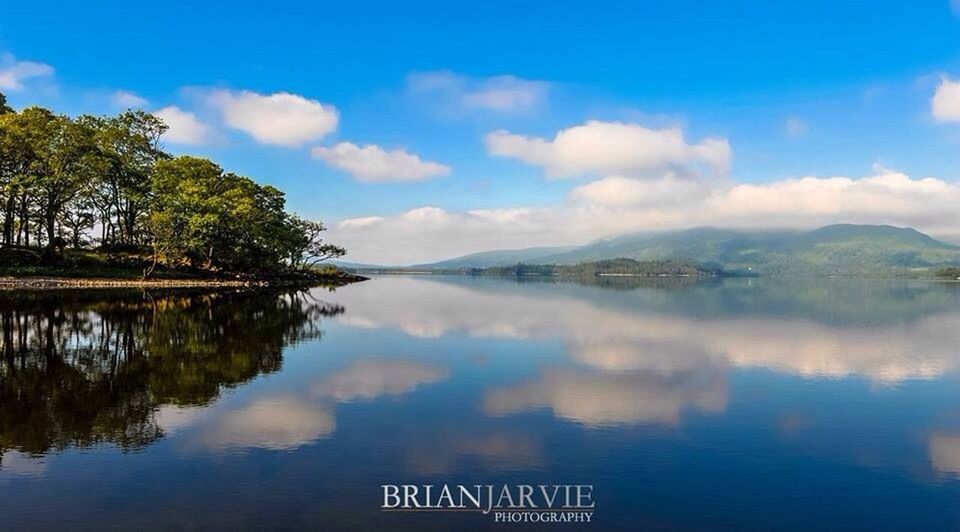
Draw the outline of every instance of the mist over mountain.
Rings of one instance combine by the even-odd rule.
[[[631,234],[597,240],[582,246],[567,248],[531,248],[519,250],[490,251],[468,255],[417,267],[427,269],[483,268],[514,265],[518,263],[563,265],[617,258],[627,258],[643,261],[671,259],[684,259],[706,264],[717,264],[728,270],[744,270],[766,275],[882,275],[925,271],[935,268],[960,264],[960,246],[944,243],[913,229],[881,225],[836,224],[809,231],[752,231],[704,227],[672,232]]]

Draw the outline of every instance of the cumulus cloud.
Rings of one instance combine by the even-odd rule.
[[[446,221],[450,219],[449,213],[440,207],[427,206],[410,210],[402,214],[403,220],[413,222],[437,223]]]
[[[622,174],[637,177],[658,177],[666,171],[685,176],[696,176],[708,173],[726,175],[731,159],[731,149],[726,139],[708,138],[696,144],[687,144],[681,128],[651,129],[634,123],[589,121],[583,124],[559,131],[552,140],[515,134],[502,130],[491,132],[486,137],[487,150],[492,155],[518,159],[528,164],[543,167],[548,177],[557,178],[596,175]]]
[[[931,111],[935,120],[943,122],[953,122],[960,121],[960,81],[953,81],[947,77],[943,77],[935,92],[931,102]]]
[[[224,120],[228,126],[246,133],[259,142],[266,144],[289,147],[297,147],[308,141],[315,141],[336,130],[340,115],[334,106],[291,93],[281,92],[266,95],[250,91],[215,90],[209,96],[208,101],[222,113]]]
[[[207,143],[211,140],[212,136],[211,128],[199,120],[195,113],[183,110],[176,106],[168,106],[151,113],[161,119],[169,128],[162,136],[163,140],[177,144],[200,145]]]
[[[322,160],[327,164],[350,173],[358,181],[371,183],[376,182],[415,182],[449,174],[451,170],[449,166],[434,162],[421,160],[418,156],[401,149],[387,151],[376,145],[359,146],[348,142],[341,142],[332,147],[315,147],[311,152],[313,157]]]
[[[414,73],[407,77],[407,90],[414,94],[429,97],[435,103],[448,106],[454,110],[467,111],[524,112],[537,108],[546,100],[550,85],[545,82],[528,80],[509,75],[504,75],[485,78],[472,78],[444,71]]]
[[[12,91],[19,91],[25,88],[24,83],[32,79],[49,77],[54,74],[54,69],[49,65],[37,62],[17,60],[11,53],[0,54],[0,89]]]
[[[570,198],[576,202],[591,205],[616,206],[660,206],[684,203],[705,196],[710,190],[709,186],[699,181],[677,178],[671,174],[657,180],[634,179],[617,176],[606,177],[575,188],[570,192]]]
[[[902,173],[878,168],[878,174],[862,178],[836,177],[827,178],[807,177],[773,182],[765,184],[740,184],[707,199],[704,204],[712,218],[723,220],[768,220],[775,216],[794,226],[806,219],[810,223],[824,223],[834,220],[850,220],[868,223],[890,222],[894,224],[913,225],[937,231],[954,229],[960,215],[953,206],[960,198],[960,184],[933,178],[914,179]]]
[[[125,108],[141,108],[149,102],[147,100],[133,92],[124,90],[116,90],[110,96],[110,103],[116,107]]]
[[[366,227],[371,226],[383,221],[385,218],[378,216],[370,216],[368,217],[363,217],[347,219],[343,220],[338,223],[338,226],[342,228],[359,227]]]
[[[418,264],[484,250],[579,244],[598,238],[631,232],[680,229],[706,225],[737,228],[775,227],[784,228],[810,228],[833,223],[881,223],[911,227],[940,236],[960,236],[960,183],[933,178],[919,178],[878,167],[873,174],[865,177],[799,177],[761,184],[745,183],[698,184],[670,175],[655,181],[611,176],[572,189],[566,203],[540,208],[522,207],[486,210],[450,211],[434,206],[417,208],[367,225],[339,224],[331,232],[331,239],[350,243],[350,260],[390,264]]]

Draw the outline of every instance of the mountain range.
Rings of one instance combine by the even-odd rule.
[[[810,231],[751,231],[704,227],[672,232],[631,234],[597,240],[581,246],[571,247],[545,247],[475,253],[434,263],[417,265],[411,268],[430,270],[456,270],[514,265],[518,263],[567,265],[616,258],[627,258],[643,261],[673,259],[691,260],[703,264],[716,265],[730,271],[748,271],[765,275],[882,275],[928,271],[934,268],[960,265],[960,246],[944,243],[913,229],[881,225],[837,224]]]

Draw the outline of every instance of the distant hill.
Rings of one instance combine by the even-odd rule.
[[[328,264],[342,268],[352,270],[382,269],[395,268],[381,265],[353,262],[336,260],[332,260],[321,264]]]
[[[576,246],[567,247],[539,247],[514,250],[491,251],[475,253],[452,259],[429,264],[411,266],[411,268],[442,269],[481,268],[515,265],[519,263],[534,263],[541,257],[557,255],[575,250]]]
[[[922,273],[937,268],[960,265],[960,247],[941,242],[913,229],[881,225],[858,225],[842,224],[826,226],[812,231],[754,231],[721,229],[708,227],[673,232],[633,234],[599,240],[572,249],[541,248],[513,251],[493,251],[471,255],[418,267],[432,269],[483,268],[514,265],[518,263],[570,265],[616,258],[626,258],[642,261],[665,260],[687,260],[702,264],[718,265],[729,271],[744,270],[766,275],[829,275],[854,276]]]

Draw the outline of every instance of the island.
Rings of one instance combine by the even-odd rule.
[[[478,269],[471,273],[481,275],[498,275],[580,277],[613,276],[636,277],[717,277],[724,276],[726,272],[718,266],[700,264],[695,262],[682,260],[659,260],[641,261],[625,258],[616,258],[607,260],[584,262],[573,265],[534,265],[520,264],[510,267],[494,267]]]

